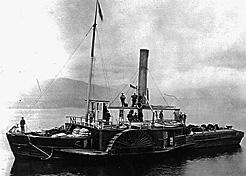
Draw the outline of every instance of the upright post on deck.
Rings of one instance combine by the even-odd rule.
[[[99,130],[99,150],[102,150],[102,126]]]
[[[91,55],[91,60],[89,73],[89,77],[87,91],[87,96],[86,113],[86,122],[88,122],[90,109],[90,102],[92,81],[93,68],[94,56],[94,51],[95,39],[96,33],[97,17],[97,3],[98,3],[96,0],[96,6],[94,19],[93,30],[92,38]]]

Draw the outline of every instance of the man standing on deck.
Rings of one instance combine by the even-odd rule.
[[[21,132],[21,133],[25,133],[25,122],[24,117],[22,117],[20,122]]]
[[[134,122],[138,122],[138,116],[136,112],[135,112],[133,116],[133,120]]]
[[[107,110],[105,118],[106,118],[106,123],[104,124],[109,125],[109,121],[111,116],[110,112]]]
[[[138,120],[141,122],[143,122],[143,116],[142,109],[138,109]]]
[[[135,93],[131,96],[132,100],[132,106],[133,108],[136,104],[137,99],[138,95],[137,97],[136,93]]]
[[[132,120],[133,122],[133,110],[130,110],[128,114],[127,113],[127,118],[131,124]]]
[[[163,115],[164,117],[163,110],[161,110],[159,114],[159,118],[161,121],[162,123],[163,119]]]
[[[126,97],[122,91],[120,98],[122,106],[123,108],[125,105],[125,101]]]

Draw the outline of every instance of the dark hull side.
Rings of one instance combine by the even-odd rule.
[[[202,132],[196,133],[190,137],[192,138],[194,143],[195,143],[194,148],[195,149],[205,148],[218,147],[222,147],[235,146],[240,145],[240,143],[244,135],[244,133],[240,131],[234,130],[218,130],[220,131],[206,132]]]
[[[93,150],[84,148],[74,145],[79,139],[58,138],[38,137],[30,137],[30,139],[25,135],[15,135],[7,132],[7,138],[9,142],[12,151],[16,159],[24,159],[51,160],[55,159],[64,160],[79,160],[88,162],[101,161],[108,161],[112,160],[113,161],[118,159],[137,158],[147,158],[151,156],[155,156],[156,157],[160,156],[175,155],[186,150],[190,150],[190,148],[194,145],[193,143],[185,144],[180,146],[172,147],[162,150],[154,151],[156,150],[140,153],[128,153],[111,155],[106,152],[94,151]],[[81,143],[85,143],[83,142],[87,139],[81,139]],[[76,153],[72,151],[80,151]]]
[[[16,158],[28,158],[46,160],[50,159],[83,160],[90,161],[101,160],[105,160],[131,158],[147,158],[151,156],[169,155],[170,154],[174,155],[182,151],[182,153],[185,149],[188,153],[194,149],[199,150],[203,148],[223,147],[234,146],[239,145],[245,133],[239,131],[233,130],[219,130],[216,132],[199,132],[194,134],[187,137],[187,144],[176,147],[172,147],[168,150],[155,150],[145,153],[141,153],[117,155],[110,155],[106,152],[101,152],[97,151],[93,152],[90,148],[90,143],[88,138],[56,138],[37,136],[30,136],[19,134],[7,133],[7,138],[9,142],[11,150]],[[76,150],[81,151],[77,153],[73,151]],[[88,151],[90,152],[83,152]]]
[[[104,155],[91,155],[67,153],[62,152],[63,156],[65,156],[61,159],[77,161],[82,161],[86,163],[93,163],[98,162],[96,163],[105,162],[117,162],[133,160],[141,160],[141,161],[145,160],[149,160],[150,158],[155,159],[166,159],[178,156],[180,156],[186,153],[192,149],[193,144],[189,144],[185,145],[177,147],[173,147],[172,149],[168,150],[155,151],[143,153],[133,153],[131,154],[127,153],[119,155],[108,155],[110,154]]]
[[[36,136],[31,136],[27,137],[27,135],[22,135],[20,134],[16,135],[11,133],[7,133],[7,138],[11,149],[13,153],[16,158],[30,158],[45,159],[49,159],[50,157],[55,158],[61,158],[62,156],[58,151],[57,153],[57,149],[66,148],[73,148],[75,149],[84,147],[85,143],[87,146],[87,139],[85,138],[55,138]]]

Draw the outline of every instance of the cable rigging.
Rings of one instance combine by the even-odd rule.
[[[108,79],[109,77],[108,78],[108,73],[105,65],[104,58],[103,54],[102,49],[100,38],[98,30],[96,28],[97,35],[98,37],[97,38],[99,46],[100,54],[100,56],[102,64],[102,68],[105,81],[107,89],[107,93],[109,97],[110,96],[111,98],[110,89],[110,84]]]
[[[163,95],[162,94],[162,93],[154,80],[154,79],[149,69],[148,70],[153,81],[156,87],[163,99],[167,105],[169,105],[167,101]]]
[[[121,91],[122,93],[124,89],[125,91],[125,89],[128,85],[127,83],[121,90],[118,94],[117,92],[117,95],[113,97],[116,97],[112,100],[114,101],[110,101],[112,102],[108,105],[111,106],[119,96],[121,93]],[[129,82],[133,79],[134,79],[138,72],[138,70],[136,70],[132,76],[131,78],[130,76],[130,78],[128,82]]]
[[[169,105],[167,101],[163,95],[174,98],[178,101],[180,100],[176,97],[176,96],[164,93],[161,92],[159,88],[154,79],[154,78],[151,73],[150,70],[148,70],[153,81],[160,94],[167,105]]]
[[[93,26],[92,25],[86,34],[80,42],[76,47],[72,53],[70,55],[67,60],[61,68],[57,73],[54,78],[49,84],[41,93],[36,99],[31,107],[31,109],[35,107],[35,106],[40,100],[47,92],[53,85],[56,81],[58,77],[62,72],[63,70],[67,65],[73,57],[78,49],[79,49],[82,44],[83,43],[90,32]]]

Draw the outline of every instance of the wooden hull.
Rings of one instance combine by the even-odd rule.
[[[193,143],[189,143],[181,146],[175,147],[171,147],[167,149],[159,150],[155,150],[147,152],[135,153],[112,154],[110,154],[105,152],[95,151],[94,151],[79,149],[75,150],[65,149],[58,150],[63,154],[64,158],[62,159],[70,160],[81,161],[85,161],[89,163],[94,162],[109,162],[113,161],[114,162],[132,159],[130,160],[141,159],[155,158],[172,157],[182,155],[183,153],[187,153],[184,151],[189,151],[192,149]]]
[[[7,138],[11,149],[13,153],[16,158],[30,158],[43,159],[43,160],[51,158],[59,158],[63,157],[58,151],[57,153],[57,149],[67,149],[65,148],[72,149],[81,148],[85,147],[82,145],[87,144],[87,138],[55,138],[39,136],[29,136],[21,134],[17,134],[7,133]]]
[[[79,146],[75,145],[79,140],[81,144],[89,142],[84,142],[89,139],[61,138],[56,138],[37,136],[32,136],[26,137],[28,135],[7,133],[6,135],[10,145],[10,147],[15,157],[19,159],[33,159],[44,160],[57,159],[74,160],[93,161],[103,161],[128,158],[143,158],[153,156],[173,155],[178,153],[180,151],[189,150],[195,144],[189,143],[178,146],[174,146],[163,149],[157,149],[153,148],[149,150],[140,151],[128,153],[110,153],[105,151],[101,151],[93,149],[87,149],[82,147],[84,146]]]
[[[104,145],[103,150],[99,150],[98,148],[93,146],[93,140],[98,141],[98,136],[93,139],[89,137],[73,138],[56,138],[41,136],[35,136],[23,134],[19,134],[8,132],[6,135],[13,153],[16,158],[28,158],[46,160],[50,159],[83,160],[89,161],[118,159],[123,158],[138,158],[163,155],[174,155],[185,150],[189,153],[194,149],[221,147],[234,146],[239,145],[245,133],[235,130],[222,130],[202,132],[197,132],[192,135],[187,136],[183,136],[185,141],[181,140],[181,144],[177,137],[172,144],[164,148],[164,143],[169,142],[160,138],[163,131],[158,129],[159,130],[125,130],[120,132],[108,130],[103,131],[103,136],[105,140],[101,140]],[[121,144],[125,138],[127,137],[126,141],[136,139],[136,142],[140,141],[145,142],[138,145],[137,142],[135,148],[131,148],[131,144],[125,148],[120,147],[115,144]],[[145,143],[145,149],[140,147]]]

